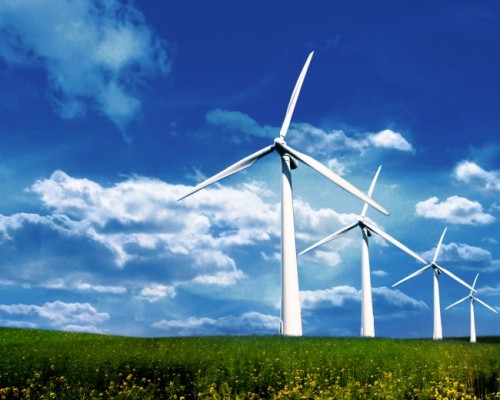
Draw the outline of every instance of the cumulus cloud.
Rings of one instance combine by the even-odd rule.
[[[227,253],[227,248],[252,244],[259,241],[268,241],[273,235],[279,236],[277,205],[266,204],[252,188],[236,189],[219,186],[207,189],[181,202],[176,201],[188,188],[181,185],[173,185],[152,179],[134,177],[108,188],[86,179],[73,178],[61,171],[55,171],[50,178],[38,181],[30,189],[38,194],[46,207],[53,210],[53,215],[64,216],[64,221],[70,220],[78,230],[72,232],[85,235],[108,248],[115,256],[116,264],[121,267],[138,256],[132,249],[137,248],[150,251],[156,256],[179,255],[191,258],[194,264],[201,267],[212,265],[222,270],[234,271],[235,262]],[[224,226],[228,230],[223,234],[217,234],[216,226]]]
[[[330,289],[323,289],[311,291],[301,291],[300,293],[302,308],[306,310],[329,307],[342,307],[346,301],[350,301],[361,302],[361,291],[349,286],[338,286]]]
[[[416,214],[421,217],[442,220],[452,224],[471,225],[485,225],[494,222],[495,218],[491,215],[483,212],[483,207],[479,202],[470,200],[466,198],[457,196],[452,196],[441,202],[437,197],[432,197],[426,200],[416,203]]]
[[[143,15],[130,4],[114,0],[104,2],[97,0],[16,1],[8,0],[0,4],[0,57],[9,64],[40,68],[46,71],[54,105],[60,116],[64,118],[72,118],[83,115],[90,108],[95,108],[121,128],[139,113],[141,106],[140,98],[136,94],[138,85],[145,77],[158,73],[168,73],[170,66],[164,44],[146,24]]]
[[[216,318],[210,318],[204,317],[200,318],[194,317],[190,317],[184,320],[163,320],[153,323],[152,327],[165,331],[169,334],[174,336],[195,335],[209,335],[232,334],[269,334],[279,332],[280,321],[279,317],[255,312],[249,312],[238,316],[227,316]]]
[[[391,289],[387,287],[380,287],[378,288],[373,288],[372,290],[373,296],[376,301],[382,300],[393,306],[397,308],[401,308],[410,309],[416,310],[427,309],[428,307],[424,301],[416,300],[405,294],[399,290]]]
[[[361,302],[361,291],[350,286],[347,285],[312,291],[302,291],[300,295],[303,309],[308,310],[333,307],[344,307],[347,302]],[[373,300],[379,302],[381,301],[394,308],[408,308],[418,310],[427,308],[425,302],[416,300],[410,297],[398,290],[391,289],[386,287],[381,287],[377,288],[372,288]]]
[[[140,292],[139,297],[145,299],[150,302],[155,302],[166,297],[172,298],[176,296],[176,291],[174,286],[170,286],[159,284],[153,284],[143,288]]]
[[[461,161],[456,167],[454,171],[454,177],[458,180],[481,188],[487,191],[498,192],[500,191],[500,171],[487,171],[485,170],[475,163],[470,161]]]
[[[291,144],[295,145],[308,152],[327,156],[344,151],[357,151],[363,154],[373,148],[378,148],[389,149],[413,153],[415,151],[412,145],[399,133],[388,129],[375,133],[370,133],[366,132],[357,134],[352,137],[348,136],[344,131],[338,130],[326,131],[306,123],[296,123],[291,126],[297,133],[289,136]]]
[[[465,244],[452,242],[448,244],[443,244],[440,250],[438,261],[454,263],[463,269],[480,270],[490,272],[500,270],[500,260],[494,259],[491,252],[482,248]],[[432,259],[434,256],[436,248],[434,248],[423,253],[422,255],[424,259]]]
[[[368,139],[375,147],[391,149],[394,149],[407,152],[414,152],[414,148],[400,133],[387,129],[374,134],[368,135]]]
[[[297,146],[300,150],[310,154],[315,154],[327,159],[330,166],[340,169],[340,173],[346,172],[338,159],[332,157],[333,153],[338,154],[339,151],[354,150],[363,153],[372,148],[380,148],[397,150],[407,152],[414,152],[413,146],[399,133],[388,129],[375,133],[362,133],[353,138],[349,137],[342,131],[338,130],[326,131],[306,123],[293,123],[290,129],[291,133],[287,138],[293,146]],[[236,111],[216,109],[207,112],[206,119],[209,124],[224,127],[231,131],[238,132],[251,136],[274,138],[278,135],[279,128],[259,125],[256,121],[246,114]]]
[[[89,333],[97,334],[101,334],[106,333],[106,330],[98,328],[98,327],[91,325],[82,325],[70,324],[63,327],[62,330],[70,332]]]
[[[90,285],[92,284],[82,282],[76,285],[76,288],[83,291],[94,291],[100,293],[123,294],[127,292],[127,291],[126,287],[116,286]]]
[[[133,266],[162,263],[161,273],[166,274],[165,285],[173,286],[166,292],[143,281],[142,298],[152,301],[175,294],[174,286],[183,283],[224,286],[232,285],[246,276],[237,266],[231,253],[237,248],[275,241],[278,246],[280,236],[279,205],[268,199],[268,190],[256,181],[233,188],[216,185],[180,202],[176,200],[190,188],[182,185],[173,185],[162,181],[134,176],[108,187],[87,179],[71,177],[62,171],[55,171],[49,178],[36,181],[30,189],[41,201],[48,215],[19,213],[8,216],[0,215],[0,240],[11,242],[9,248],[19,247],[20,252],[32,238],[51,237],[43,247],[48,257],[64,257],[57,268],[55,258],[48,264],[41,258],[35,270],[27,260],[23,267],[18,266],[12,274],[17,282],[24,276],[25,282],[37,286],[41,280],[48,282],[42,268],[62,270],[75,253],[61,254],[70,243],[74,250],[89,248],[97,257],[90,261],[98,266],[95,272],[114,266],[120,269]],[[64,285],[75,270],[65,271],[50,286],[112,294],[126,293],[127,289],[122,285],[99,284],[86,281],[89,266],[81,265],[81,274],[70,277],[75,284]],[[38,242],[28,250],[37,251]],[[86,257],[77,261],[84,265]]]
[[[63,329],[68,326],[72,327],[79,326],[85,326],[89,329],[99,329],[94,326],[110,320],[109,314],[104,312],[98,312],[97,309],[88,303],[67,303],[58,300],[54,302],[48,302],[41,306],[35,305],[20,304],[6,305],[0,305],[0,311],[9,315],[15,315],[30,319],[37,318],[49,322],[54,328]],[[31,321],[26,322],[36,324]]]

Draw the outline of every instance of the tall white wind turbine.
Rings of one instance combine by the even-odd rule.
[[[291,170],[297,167],[296,159],[307,165],[355,196],[369,204],[384,214],[389,215],[386,210],[351,184],[311,157],[295,150],[286,144],[285,139],[300,90],[314,52],[311,52],[308,57],[294,88],[279,135],[270,146],[264,148],[244,158],[196,186],[189,192],[179,199],[180,200],[224,178],[242,170],[250,166],[259,159],[276,150],[281,157],[281,235],[282,247],[281,251],[282,275],[281,322],[280,333],[284,335],[295,336],[302,336],[301,308],[299,294],[298,274],[295,238],[292,192]]]
[[[436,261],[441,248],[442,244],[447,228],[445,228],[442,234],[436,249],[434,257],[431,263],[413,273],[392,285],[394,287],[401,283],[421,274],[427,269],[432,268],[433,270],[433,297],[434,305],[433,338],[435,340],[439,340],[443,338],[442,332],[441,311],[440,304],[439,285],[438,276],[442,273],[444,273],[474,292],[473,288],[448,270],[438,265]]]
[[[407,247],[385,232],[369,223],[365,219],[368,205],[366,202],[357,221],[344,227],[314,244],[302,251],[299,256],[314,249],[321,245],[337,238],[356,227],[360,228],[362,237],[361,244],[361,264],[362,298],[361,305],[362,309],[361,316],[361,336],[368,337],[374,337],[375,333],[373,307],[370,270],[368,237],[375,233],[424,264],[427,262]],[[372,181],[367,195],[371,198],[377,180],[381,169],[380,165]]]
[[[474,306],[474,302],[478,302],[487,308],[496,313],[498,312],[487,304],[473,295],[474,290],[479,274],[479,272],[476,276],[472,286],[472,290],[470,291],[469,295],[448,306],[445,310],[446,310],[470,298],[470,343],[476,343],[476,330],[475,325]]]

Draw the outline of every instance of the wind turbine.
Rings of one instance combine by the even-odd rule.
[[[476,331],[475,327],[474,306],[474,302],[476,301],[497,314],[497,311],[487,304],[473,295],[474,290],[479,274],[479,272],[476,276],[472,286],[472,289],[468,296],[467,296],[448,306],[445,310],[446,310],[470,298],[470,343],[476,343]]]
[[[291,120],[298,96],[313,54],[312,51],[308,57],[298,79],[291,96],[283,123],[278,137],[274,139],[274,143],[244,158],[196,186],[190,191],[179,199],[180,200],[224,178],[242,170],[250,166],[258,160],[274,151],[278,153],[281,159],[281,239],[282,245],[281,254],[282,274],[281,322],[280,333],[284,335],[295,336],[302,336],[301,308],[299,294],[297,259],[296,251],[292,191],[291,170],[298,167],[296,159],[307,165],[355,196],[366,202],[384,214],[389,215],[386,210],[351,184],[309,156],[299,152],[286,144],[285,139]]]
[[[438,278],[439,274],[444,273],[474,292],[473,288],[448,270],[438,265],[436,262],[447,228],[445,227],[436,249],[434,257],[431,263],[413,273],[394,284],[392,287],[396,286],[403,282],[421,274],[427,269],[432,268],[433,270],[433,287],[434,309],[433,340],[439,340],[443,338],[442,333],[442,328],[440,304],[439,287],[439,283]]]
[[[362,297],[361,336],[368,337],[375,337],[374,318],[372,300],[371,278],[370,274],[369,253],[368,237],[375,233],[413,257],[422,263],[426,264],[425,260],[401,243],[385,232],[369,223],[365,220],[368,204],[365,203],[357,221],[342,228],[302,251],[299,255],[306,253],[316,248],[321,245],[339,237],[356,227],[360,228],[362,237],[361,244],[361,257]],[[367,195],[371,198],[373,191],[381,169],[380,165],[372,181]]]

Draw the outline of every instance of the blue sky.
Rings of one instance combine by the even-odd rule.
[[[179,202],[175,200],[206,177],[269,144],[278,134],[294,84],[309,52],[315,52],[294,113],[286,142],[310,155],[366,192],[378,165],[383,165],[373,198],[391,212],[389,218],[370,208],[367,217],[430,262],[443,228],[448,227],[438,263],[471,284],[478,271],[477,296],[500,311],[499,195],[500,191],[500,4],[496,2],[355,2],[321,1],[313,2],[153,1],[49,0],[36,2],[7,0],[0,4],[0,179],[2,190],[0,201],[0,325],[146,336],[225,334],[274,334],[278,333],[280,290],[279,156],[271,154],[244,171]],[[298,259],[304,335],[358,336],[360,327],[360,244],[358,232],[354,231]],[[420,267],[411,257],[373,236],[370,245],[376,335],[390,337],[432,337],[432,275],[429,271],[393,289],[391,285]],[[363,204],[304,165],[293,171],[297,247],[299,251],[357,218]],[[469,310],[465,303],[444,312],[444,307],[467,295],[468,290],[442,274],[440,281],[444,336],[469,335]],[[499,316],[477,304],[476,319],[478,335],[500,335]]]

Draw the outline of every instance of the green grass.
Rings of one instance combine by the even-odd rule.
[[[148,339],[21,329],[0,329],[0,399],[28,398],[87,399],[101,398],[132,399],[180,398],[193,399],[279,398],[284,399],[350,399],[354,398],[391,399],[494,399],[500,397],[500,348],[497,338],[488,338],[488,343],[473,344],[457,339],[444,341],[335,338],[286,338],[271,336],[180,338]]]

